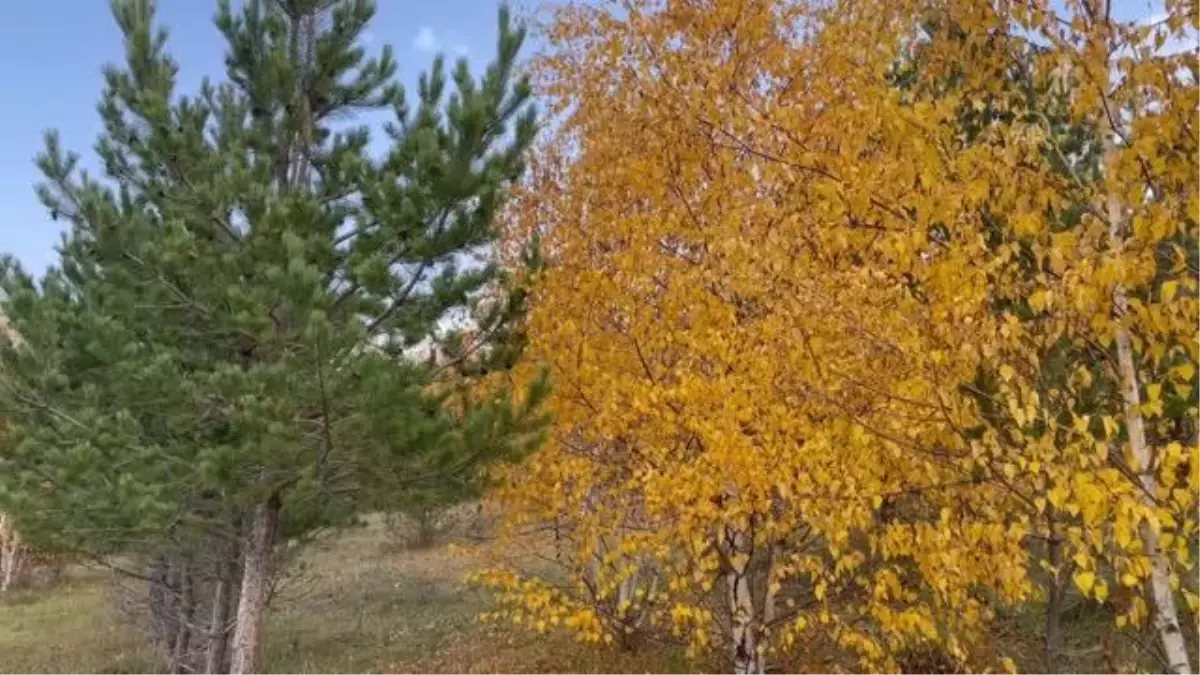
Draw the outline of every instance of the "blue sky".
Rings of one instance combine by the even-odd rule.
[[[7,3],[5,18],[0,24],[0,63],[6,76],[5,93],[0,99],[0,251],[14,254],[31,272],[40,272],[57,259],[54,249],[60,239],[60,224],[52,222],[34,195],[33,186],[40,178],[32,160],[41,147],[42,131],[52,127],[60,130],[65,147],[84,154],[85,162],[101,126],[95,108],[101,89],[101,65],[122,59],[120,40],[105,0],[23,0]],[[497,0],[378,0],[379,10],[369,35],[373,44],[393,43],[401,67],[402,80],[410,89],[435,52],[465,56],[477,67],[494,55]],[[217,76],[221,73],[224,43],[210,21],[216,3],[205,0],[159,0],[159,18],[171,31],[170,50],[180,64],[180,91],[192,92],[203,76]],[[1115,13],[1121,18],[1148,17],[1161,11],[1161,0],[1115,0]]]
[[[95,108],[102,88],[101,67],[106,62],[122,62],[122,44],[105,0],[22,0],[7,4],[4,21],[0,22],[0,64],[7,78],[5,93],[0,98],[0,252],[12,253],[31,271],[40,272],[55,261],[62,224],[52,222],[34,194],[33,185],[41,178],[32,160],[42,148],[42,132],[51,127],[59,129],[65,147],[90,158],[90,148],[102,128]],[[489,62],[495,53],[497,0],[377,0],[378,13],[368,35],[372,46],[392,43],[406,88],[415,89],[416,78],[438,51],[452,58],[463,55],[477,68]],[[210,0],[158,0],[159,22],[170,29],[169,49],[180,65],[179,90],[191,94],[204,76],[220,76],[225,43],[211,22],[216,3]]]

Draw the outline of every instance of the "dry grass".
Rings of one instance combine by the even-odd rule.
[[[273,604],[266,664],[272,672],[426,672],[449,673],[523,672],[689,672],[720,667],[686,661],[677,649],[657,645],[630,652],[583,647],[566,634],[539,635],[508,625],[480,624],[474,617],[490,607],[487,593],[464,585],[464,577],[478,562],[444,544],[423,550],[404,550],[377,518],[365,526],[340,533],[308,547]],[[99,570],[69,569],[66,583],[56,588],[21,592],[0,599],[0,672],[154,672],[160,667],[137,629],[115,609],[112,576]],[[1110,619],[1090,611],[1071,612],[1065,620],[1069,672],[1094,672],[1114,669],[1156,670],[1156,664],[1136,641],[1152,646],[1153,635],[1122,634],[1104,654],[1097,649],[1111,629]],[[1041,671],[1041,611],[1033,605],[1003,615],[992,633],[997,651],[1014,657],[1021,671]],[[1115,652],[1125,664],[1113,664],[1109,657]]]
[[[475,617],[489,606],[488,594],[462,582],[474,561],[443,544],[426,550],[405,550],[389,537],[381,521],[372,518],[366,525],[316,543],[306,550],[291,577],[281,586],[270,619],[267,665],[271,672],[302,673],[347,672],[679,672],[693,669],[676,654],[659,650],[627,653],[583,647],[566,635],[536,635],[514,627],[479,624]],[[55,589],[24,592],[0,600],[0,672],[155,672],[159,667],[135,626],[113,609],[110,575],[99,570],[71,569],[66,584]]]
[[[67,581],[57,588],[19,591],[0,599],[0,671],[36,673],[65,672],[153,672],[156,668],[153,655],[136,630],[116,611],[108,592],[109,577],[107,573],[79,568],[67,570]]]

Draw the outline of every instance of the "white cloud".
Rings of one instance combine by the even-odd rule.
[[[432,54],[446,49],[454,55],[460,57],[466,57],[469,52],[469,47],[466,41],[458,34],[453,31],[441,32],[435,31],[433,27],[428,25],[423,25],[419,29],[412,43],[412,48],[417,51]]]
[[[421,27],[413,41],[412,47],[418,51],[430,53],[437,51],[440,47],[440,42],[435,32],[431,27],[426,25]]]

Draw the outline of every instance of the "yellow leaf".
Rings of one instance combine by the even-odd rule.
[[[1126,519],[1122,518],[1118,518],[1114,524],[1114,536],[1117,543],[1122,549],[1128,549],[1132,541],[1132,529]]]
[[[1010,381],[1015,374],[1014,369],[1006,364],[1000,366],[999,371],[1001,377],[1005,382]]]
[[[1162,302],[1170,302],[1175,296],[1178,286],[1177,282],[1174,280],[1170,280],[1163,283],[1161,289]]]
[[[1070,493],[1066,487],[1062,486],[1057,486],[1049,491],[1048,498],[1051,504],[1058,508],[1062,508]]]
[[[1191,380],[1195,373],[1195,367],[1189,362],[1185,362],[1171,368],[1171,372],[1180,380],[1186,382]]]
[[[1076,574],[1074,578],[1075,583],[1085,595],[1089,594],[1094,586],[1096,581],[1095,573],[1084,571]]]
[[[1194,222],[1200,222],[1200,194],[1193,192],[1188,198],[1188,217]]]
[[[977,179],[969,183],[967,193],[969,199],[975,202],[979,202],[985,199],[988,195],[990,191],[990,187],[989,182],[985,179]]]

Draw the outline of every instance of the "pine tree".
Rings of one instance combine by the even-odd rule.
[[[205,81],[194,96],[176,91],[176,67],[148,0],[116,0],[112,9],[125,40],[126,64],[107,67],[100,111],[105,130],[96,145],[104,177],[87,176],[51,132],[38,162],[46,178],[38,193],[52,214],[69,222],[58,265],[36,281],[9,260],[3,268],[3,307],[24,344],[0,346],[0,397],[12,423],[3,442],[2,502],[31,536],[100,557],[120,551],[154,561],[171,609],[173,668],[198,649],[186,630],[200,609],[213,615],[205,669],[223,668],[225,613],[237,605],[229,668],[234,672],[260,671],[266,606],[276,563],[272,547],[278,539],[343,521],[379,491],[431,490],[472,494],[490,461],[514,458],[537,442],[544,380],[516,397],[503,387],[478,396],[468,371],[512,350],[511,323],[519,314],[521,296],[493,262],[494,221],[536,131],[528,83],[515,71],[524,33],[501,8],[497,58],[478,79],[460,59],[449,74],[440,56],[422,77],[413,104],[395,80],[397,64],[389,48],[368,59],[359,40],[375,11],[370,0],[253,0],[236,11],[224,0],[215,21],[228,43],[224,81]],[[463,343],[447,323],[468,316],[476,326],[478,349],[460,356],[462,377],[439,386],[439,369],[406,356],[416,344]],[[369,112],[392,113],[385,153],[370,152],[371,129],[348,120]],[[197,568],[228,570],[240,559],[240,570],[209,575],[208,602],[197,602]]]

